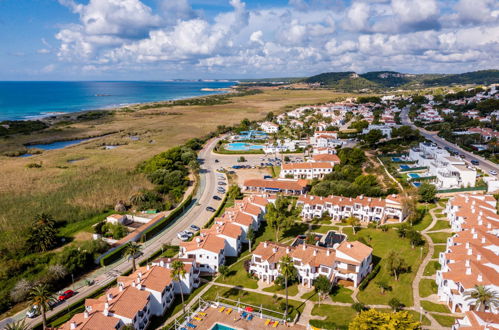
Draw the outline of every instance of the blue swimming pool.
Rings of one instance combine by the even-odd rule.
[[[402,161],[401,158],[397,157],[392,157],[392,161],[395,162],[401,162]]]
[[[410,169],[410,166],[406,165],[400,165],[400,169],[402,170],[406,170]]]
[[[416,173],[409,173],[408,175],[412,178],[420,178],[420,175]]]
[[[267,139],[268,136],[266,132],[255,130],[251,130],[249,131],[245,131],[239,132],[241,133],[234,138],[237,140],[262,140]]]
[[[237,330],[234,328],[230,327],[223,324],[217,323],[216,322],[210,330]]]
[[[263,149],[264,146],[262,145],[257,145],[249,143],[237,142],[232,142],[234,143],[229,143],[226,148],[226,150],[233,151],[244,151],[255,150],[259,150]]]
[[[419,188],[421,186],[421,182],[413,182],[412,185],[417,188]]]

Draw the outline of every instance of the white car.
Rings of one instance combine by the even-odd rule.
[[[488,172],[492,175],[497,175],[497,172],[495,170],[491,170]]]
[[[34,318],[40,315],[40,312],[37,305],[33,305],[27,310],[26,315],[29,318]]]
[[[178,238],[182,241],[186,241],[190,238],[186,233],[185,231],[181,231],[183,232],[179,232],[177,235]]]

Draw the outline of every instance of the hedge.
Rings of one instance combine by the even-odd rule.
[[[100,259],[100,265],[104,267],[118,260],[123,256],[125,248],[126,248],[126,244],[123,244],[107,254]]]
[[[323,320],[315,319],[313,319],[309,321],[309,324],[314,327],[321,329],[341,329],[341,330],[345,329],[345,330],[349,328],[346,326],[340,326],[333,322],[331,322]]]
[[[416,171],[423,170],[427,169],[429,167],[422,166],[424,167],[414,167],[406,169],[401,169],[399,170],[401,173],[406,172]]]
[[[228,194],[226,194],[220,206],[219,207],[210,219],[205,225],[204,228],[209,228],[212,224],[214,221],[214,219],[218,217],[222,211],[223,210],[228,198]]]
[[[477,187],[459,188],[442,190],[438,190],[437,193],[448,193],[457,192],[474,191],[487,190],[487,187],[483,187]]]
[[[367,286],[371,280],[375,277],[380,270],[381,267],[380,264],[377,264],[371,272],[372,273],[369,273],[359,286],[359,290],[363,291]]]

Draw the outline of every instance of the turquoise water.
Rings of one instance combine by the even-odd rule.
[[[236,330],[236,329],[219,323],[215,323],[215,325],[210,329],[213,330]]]
[[[235,142],[233,143],[229,143],[226,148],[226,150],[233,151],[241,151],[258,150],[263,149],[264,146],[262,145],[256,145],[248,143],[239,142]]]
[[[415,173],[409,173],[409,176],[412,178],[420,178],[419,174]]]
[[[421,186],[421,182],[414,182],[411,184],[417,188],[419,188]]]
[[[400,165],[400,169],[404,170],[408,170],[410,167],[411,166],[405,165]]]
[[[87,139],[81,139],[75,140],[63,141],[55,142],[47,144],[41,144],[31,145],[25,146],[28,148],[33,148],[47,150],[53,150],[60,149],[73,145],[80,143],[84,141],[90,140],[89,138]]]
[[[393,157],[392,160],[394,162],[401,162],[401,159],[398,157]]]
[[[17,120],[34,119],[59,113],[68,113],[86,110],[110,108],[130,104],[178,99],[199,96],[221,93],[221,91],[207,91],[202,89],[214,89],[225,88],[235,85],[235,82],[201,82],[197,81],[189,82],[134,81],[98,81],[76,82],[39,82],[0,82],[0,120]]]
[[[249,131],[243,131],[237,136],[236,137],[237,140],[254,140],[259,139],[257,140],[263,139],[267,139],[268,135],[265,132],[256,130],[251,130]]]

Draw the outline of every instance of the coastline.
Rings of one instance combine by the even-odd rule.
[[[136,102],[113,104],[107,106],[91,108],[65,112],[61,111],[52,111],[48,110],[36,115],[27,115],[16,117],[0,119],[0,122],[7,121],[11,122],[34,121],[41,121],[47,124],[51,125],[63,120],[74,120],[79,116],[88,113],[99,111],[119,111],[131,107],[149,106],[172,103],[176,101],[185,100],[192,100],[204,98],[217,95],[223,95],[231,93],[237,93],[238,86],[240,86],[238,82],[234,81],[234,85],[222,88],[200,88],[200,91],[209,92],[203,95],[187,96],[167,98],[161,100],[153,101]]]

